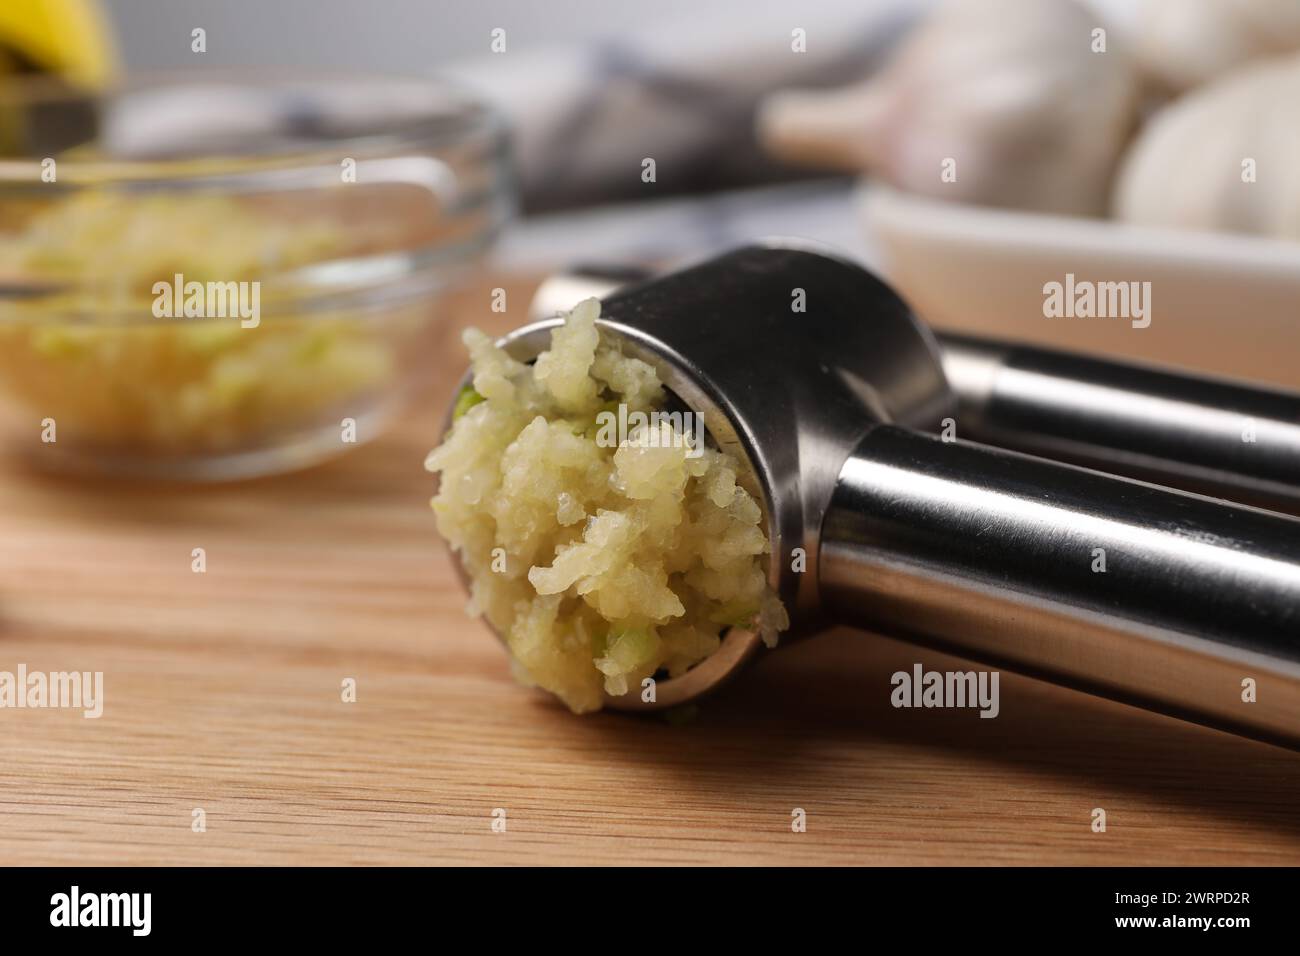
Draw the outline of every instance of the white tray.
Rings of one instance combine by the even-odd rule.
[[[936,327],[1175,366],[1300,388],[1300,243],[1239,236],[1136,227],[1100,220],[1049,216],[963,205],[914,196],[874,184],[858,190],[857,205],[892,281],[919,314]],[[1045,282],[1064,282],[1068,272],[1078,280],[1151,282],[1151,322],[1148,328],[1135,328],[1124,318],[1046,318],[1043,310]]]

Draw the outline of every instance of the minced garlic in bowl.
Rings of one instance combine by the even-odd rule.
[[[104,475],[195,480],[237,479],[293,470],[336,456],[375,438],[428,380],[429,356],[444,340],[446,294],[473,270],[511,212],[505,127],[492,109],[440,81],[293,71],[186,71],[182,74],[130,77],[93,94],[23,79],[5,85],[0,121],[10,120],[16,136],[0,159],[0,456],[18,455],[41,468]]]
[[[440,531],[462,560],[471,589],[471,612],[482,614],[508,645],[519,679],[555,694],[575,713],[598,710],[607,698],[640,693],[644,682],[662,671],[675,678],[714,653],[728,628],[755,628],[770,645],[789,623],[784,608],[767,583],[769,549],[760,502],[736,481],[741,465],[730,455],[707,446],[684,413],[664,412],[667,397],[654,368],[604,339],[596,325],[601,305],[593,298],[578,305],[552,333],[551,345],[532,365],[516,361],[477,329],[465,332],[474,377],[457,401],[453,426],[425,464],[441,478],[432,503]]]
[[[227,196],[208,194],[131,194],[88,189],[47,203],[15,230],[0,233],[0,276],[16,275],[51,284],[51,293],[0,303],[0,395],[7,419],[26,419],[27,426],[46,417],[57,424],[61,447],[95,455],[99,460],[126,459],[142,469],[149,460],[171,468],[186,460],[268,449],[290,438],[336,427],[338,417],[370,407],[397,370],[394,324],[347,312],[313,314],[268,304],[266,321],[246,322],[238,313],[222,318],[160,319],[151,309],[152,288],[171,287],[174,275],[198,282],[236,277],[259,291],[262,278],[343,253],[348,241],[340,227],[325,218],[287,223]],[[232,296],[230,307],[247,304]]]

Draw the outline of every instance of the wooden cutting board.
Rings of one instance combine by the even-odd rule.
[[[490,313],[489,282],[457,298],[445,347],[429,359],[430,391],[391,433],[330,464],[296,475],[208,488],[53,479],[0,463],[0,669],[103,671],[105,704],[99,720],[66,710],[0,710],[0,862],[11,864],[665,863],[1096,864],[1300,864],[1300,756],[1003,673],[1000,717],[980,720],[974,711],[894,710],[889,676],[918,662],[940,671],[964,666],[956,660],[863,632],[837,632],[771,653],[685,725],[608,713],[580,718],[512,681],[504,654],[482,624],[470,619],[427,503],[433,483],[421,467],[464,359],[450,332],[469,322],[502,331],[523,321],[528,285],[511,285],[507,315]],[[190,570],[195,547],[206,548],[207,573]],[[1106,832],[1091,829],[1094,807],[1107,813]],[[343,702],[341,685],[355,679],[357,701]],[[792,832],[795,809],[806,813],[806,832]],[[504,810],[504,833],[492,828],[496,810]]]

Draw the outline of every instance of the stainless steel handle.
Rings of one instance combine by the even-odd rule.
[[[1300,515],[1300,395],[1047,350],[966,337],[940,336],[945,374],[958,399],[957,433],[978,441]]]
[[[906,636],[979,660],[1245,735],[1300,748],[1300,520],[966,442],[950,442],[887,425],[869,431],[842,469],[821,534],[818,575],[824,610],[841,621]],[[1256,702],[1243,700],[1246,680],[1254,681]]]

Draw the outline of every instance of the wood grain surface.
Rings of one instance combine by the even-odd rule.
[[[429,391],[392,432],[333,463],[290,476],[211,487],[109,483],[38,475],[7,459],[0,468],[0,669],[104,671],[106,705],[98,721],[69,710],[0,710],[0,863],[13,864],[825,863],[830,864],[1300,864],[1300,756],[1003,673],[1000,717],[980,720],[974,711],[894,710],[888,676],[917,662],[940,670],[962,665],[951,658],[862,632],[836,632],[770,653],[684,725],[607,713],[580,719],[512,680],[504,653],[481,623],[470,619],[427,503],[433,483],[421,467],[463,359],[449,328],[446,344],[429,359]],[[522,321],[527,287],[512,286],[507,315],[490,314],[486,288],[462,295],[452,322],[503,330]],[[343,703],[339,687],[348,676],[357,680],[357,702]],[[207,573],[190,571],[194,547],[207,549]],[[807,832],[791,832],[793,809],[806,810]],[[1096,807],[1107,812],[1106,833],[1089,826]],[[505,833],[491,828],[496,808],[505,809]],[[194,809],[204,810],[206,831],[191,829]]]

